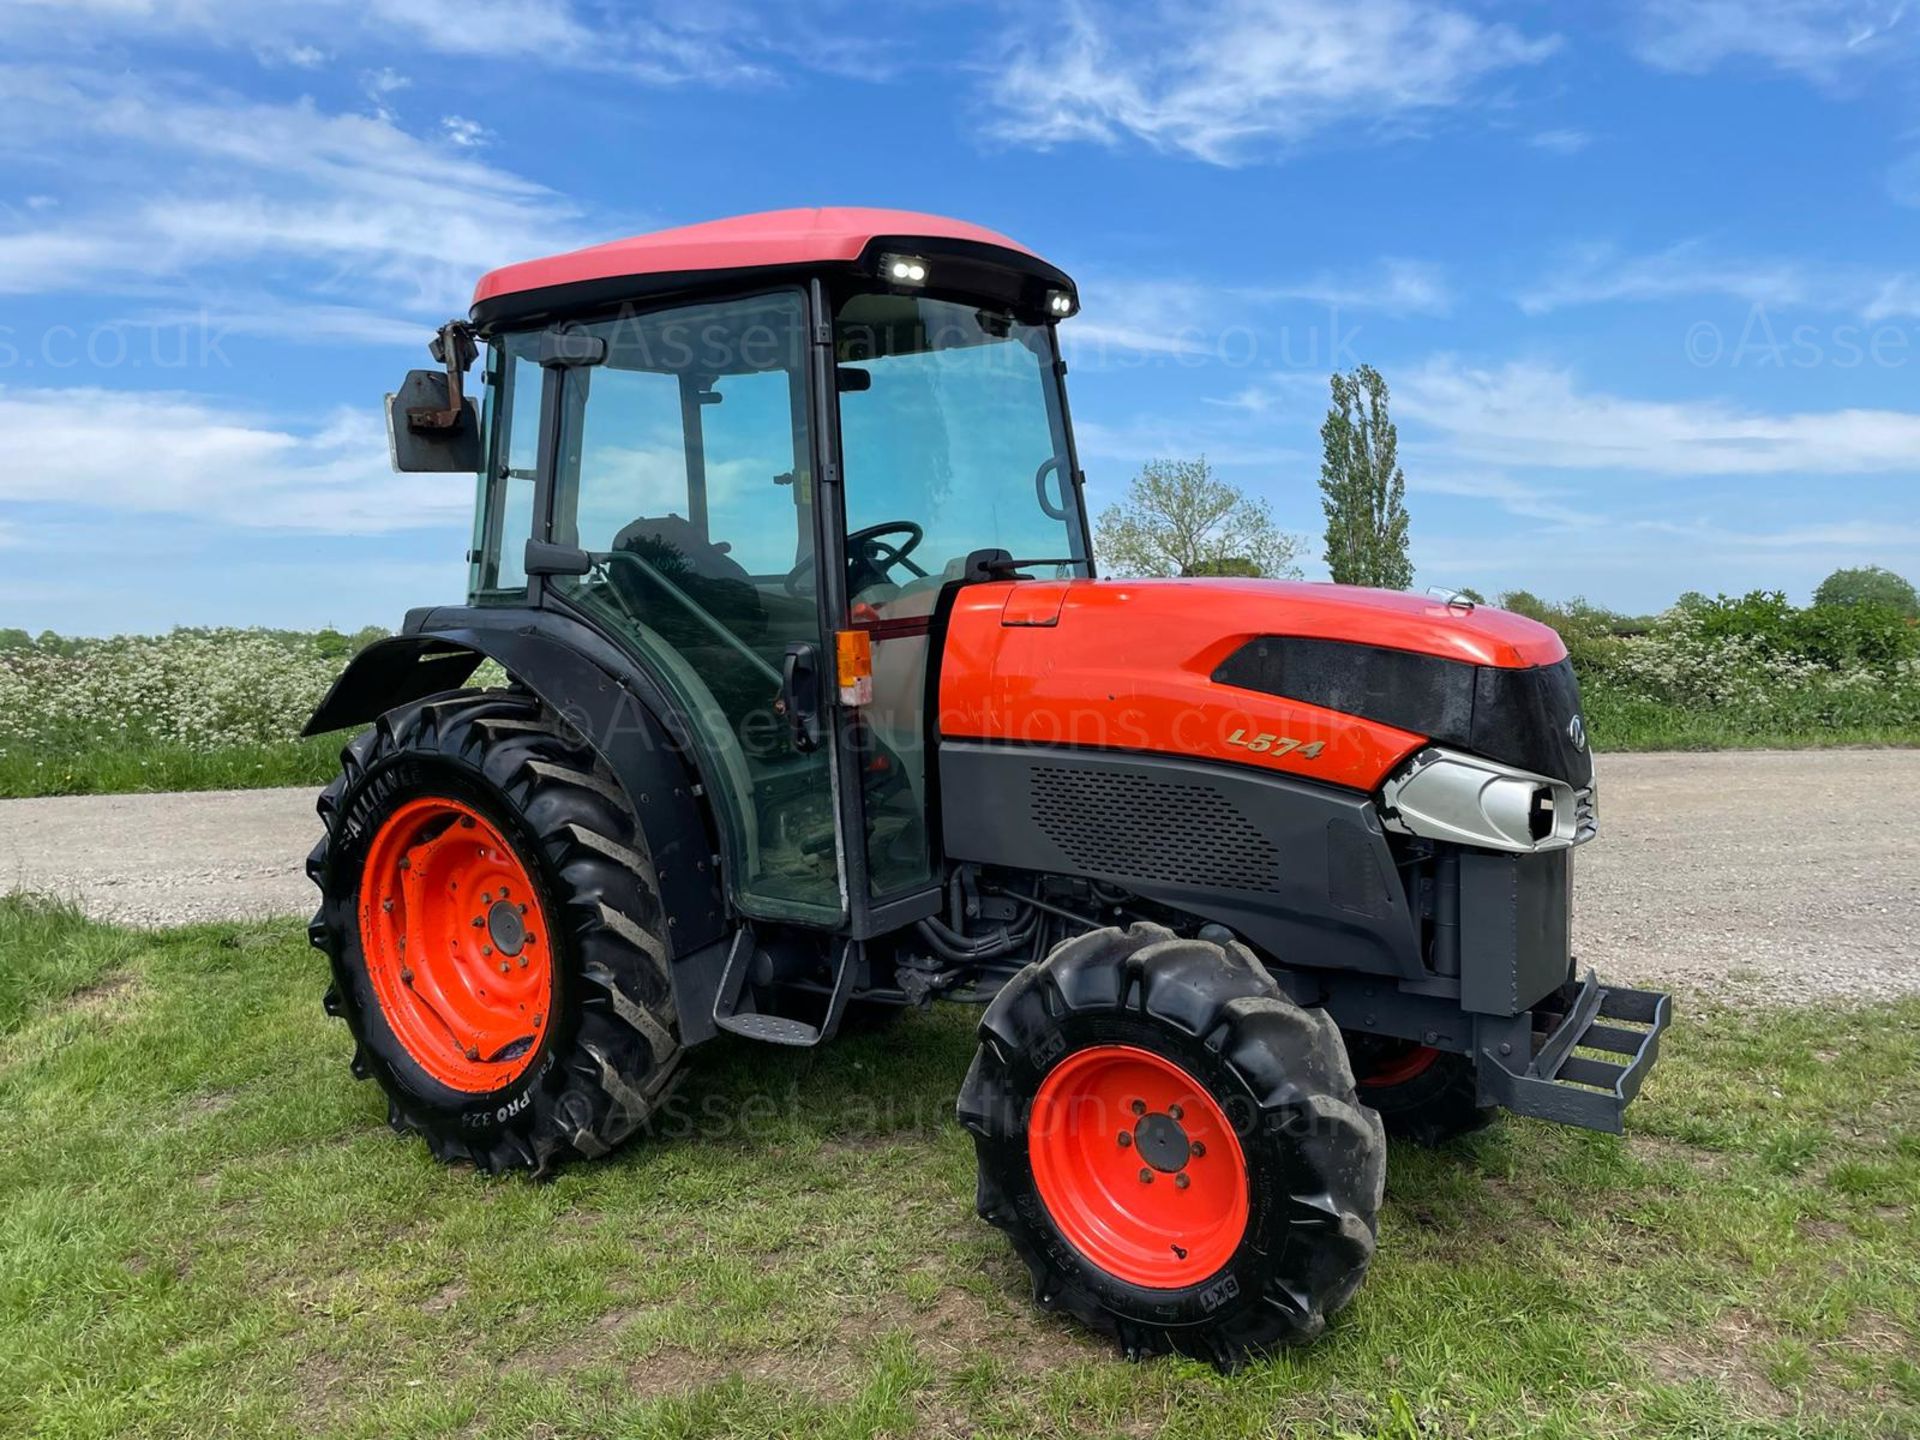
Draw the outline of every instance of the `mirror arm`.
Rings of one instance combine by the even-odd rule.
[[[467,321],[454,319],[441,326],[429,347],[430,355],[446,367],[448,405],[444,408],[426,406],[410,408],[406,413],[409,428],[418,431],[441,431],[455,429],[461,422],[465,410],[464,375],[478,354],[478,345],[474,328]]]

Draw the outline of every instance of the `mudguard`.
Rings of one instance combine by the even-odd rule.
[[[388,710],[462,685],[486,658],[494,660],[571,725],[606,763],[622,787],[647,839],[669,925],[677,993],[682,982],[681,962],[722,943],[729,928],[713,811],[684,722],[670,699],[628,660],[588,628],[554,612],[459,607],[410,613],[405,632],[368,646],[341,673],[302,731],[306,736],[370,723]]]

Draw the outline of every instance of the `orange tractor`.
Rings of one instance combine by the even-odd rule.
[[[751,216],[646,236],[494,271],[388,405],[396,468],[479,476],[467,602],[410,612],[401,633],[362,652],[311,718],[310,733],[365,725],[318,804],[328,833],[309,863],[324,897],[311,936],[333,966],[326,1005],[354,1034],[353,1072],[384,1087],[393,1124],[446,1160],[537,1172],[609,1151],[648,1123],[692,1047],[720,1035],[801,1047],[937,997],[986,1005],[957,1113],[978,1144],[978,1208],[1031,1266],[1038,1303],[1072,1312],[1137,1354],[1175,1349],[1226,1364],[1274,1343],[1313,1337],[1354,1292],[1373,1254],[1389,1130],[1433,1141],[1477,1127],[1497,1108],[1613,1131],[1656,1055],[1668,1001],[1575,975],[1569,935],[1572,852],[1596,830],[1592,772],[1572,669],[1555,634],[1517,616],[1407,595],[1277,581],[1096,579],[1057,332],[1080,305],[1070,277],[1009,239],[974,225],[893,210],[816,209]],[[504,688],[462,688],[484,660],[505,671]],[[484,355],[478,404],[466,373]]]

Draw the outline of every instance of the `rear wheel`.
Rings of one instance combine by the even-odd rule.
[[[1388,1132],[1427,1145],[1435,1145],[1488,1126],[1498,1113],[1495,1108],[1480,1106],[1474,1066],[1467,1057],[1411,1042],[1352,1034],[1347,1041],[1360,1099],[1379,1112]]]
[[[1353,1295],[1373,1255],[1386,1145],[1378,1118],[1357,1102],[1339,1033],[1325,1014],[1292,1004],[1246,948],[1180,937],[1145,924],[1077,936],[1011,980],[982,1018],[980,1047],[959,1098],[959,1118],[976,1140],[979,1213],[1008,1236],[1032,1273],[1036,1300],[1115,1336],[1130,1356],[1177,1350],[1228,1367],[1275,1344],[1312,1339]]]
[[[353,1072],[382,1084],[395,1130],[421,1133],[436,1156],[493,1171],[521,1167],[544,1171],[565,1158],[603,1154],[643,1124],[674,1075],[680,1053],[668,982],[665,925],[646,847],[618,786],[590,750],[529,695],[462,690],[394,710],[343,751],[343,771],[319,800],[327,834],[308,862],[323,899],[310,934],[333,964],[326,1009],[346,1022],[356,1041]]]

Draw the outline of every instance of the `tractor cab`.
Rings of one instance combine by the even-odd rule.
[[[713,773],[735,904],[762,917],[835,927],[935,884],[935,853],[927,823],[928,646],[941,593],[973,564],[1061,579],[1091,572],[1054,325],[1076,306],[1068,278],[1002,236],[953,222],[875,212],[808,211],[749,217],[497,272],[480,282],[472,329],[486,356],[472,462],[480,475],[469,590],[473,606],[537,606],[578,616],[630,654],[671,693]],[[684,253],[698,248],[702,274],[691,274]]]

